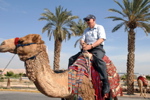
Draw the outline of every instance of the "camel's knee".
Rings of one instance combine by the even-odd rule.
[[[115,98],[114,96],[114,100],[118,100],[118,99],[117,95]]]

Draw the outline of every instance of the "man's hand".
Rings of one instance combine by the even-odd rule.
[[[85,43],[83,43],[82,46],[82,48],[84,51],[92,49],[92,45],[88,45]]]
[[[107,98],[109,96],[106,94],[105,93],[104,98]]]
[[[88,45],[85,43],[83,43],[81,44],[82,48],[84,48]]]
[[[108,93],[104,95],[103,98],[105,100],[105,98],[108,98]]]

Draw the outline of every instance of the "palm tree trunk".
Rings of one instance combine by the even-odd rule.
[[[60,55],[61,49],[62,41],[56,39],[55,42],[54,52],[54,56],[53,69],[55,70],[59,70],[60,66],[59,64],[60,60]]]
[[[7,84],[7,89],[11,88],[10,87],[10,77],[8,77]]]
[[[135,49],[135,34],[134,29],[130,29],[130,31],[128,33],[128,51],[127,66],[127,94],[129,95],[133,95],[134,93],[134,68],[135,54],[134,55]]]
[[[19,81],[20,82],[22,82],[22,76],[20,76]]]

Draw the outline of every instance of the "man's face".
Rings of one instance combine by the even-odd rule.
[[[89,26],[93,24],[95,20],[93,19],[87,19],[85,20],[88,25]]]

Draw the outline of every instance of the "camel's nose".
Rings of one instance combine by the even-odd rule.
[[[5,42],[2,42],[0,45],[0,46],[5,44]]]

